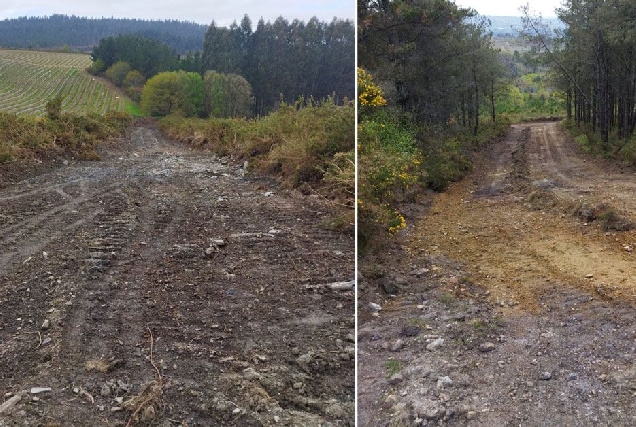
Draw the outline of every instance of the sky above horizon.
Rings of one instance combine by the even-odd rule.
[[[540,13],[544,18],[551,18],[556,16],[555,9],[562,6],[562,0],[509,0],[505,1],[497,0],[454,0],[457,5],[463,7],[469,7],[476,10],[480,15],[501,16],[521,16],[520,7],[529,3],[531,12],[534,14]]]
[[[49,16],[55,14],[75,15],[80,17],[99,18],[104,17],[170,20],[190,21],[208,25],[214,20],[217,26],[228,26],[235,21],[239,22],[246,13],[255,25],[261,17],[266,21],[273,21],[282,16],[290,21],[296,19],[307,21],[314,16],[323,21],[331,22],[334,17],[354,20],[356,3],[352,0],[273,0],[269,1],[241,0],[226,1],[212,0],[185,0],[176,2],[172,0],[118,0],[97,2],[89,0],[59,0],[55,2],[48,0],[2,0],[0,7],[0,20],[28,16]]]

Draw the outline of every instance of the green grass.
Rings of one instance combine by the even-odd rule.
[[[131,115],[135,117],[142,117],[143,115],[142,111],[141,110],[138,105],[131,101],[127,100],[125,104],[125,106],[124,111]]]
[[[385,366],[387,371],[387,377],[390,377],[399,372],[401,368],[399,363],[397,360],[393,359],[389,359],[385,362]]]
[[[454,296],[448,293],[444,293],[438,297],[439,302],[440,302],[448,306],[452,306],[456,304],[458,299]]]
[[[92,113],[103,114],[109,111],[127,111],[128,100],[124,94],[111,88],[100,80],[88,74],[85,70],[91,63],[90,55],[80,54],[0,49],[0,106],[0,111],[14,113],[23,116],[44,116],[46,102],[59,95],[64,99],[62,109],[63,113],[86,114]]]

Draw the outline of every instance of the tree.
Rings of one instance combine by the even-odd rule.
[[[131,66],[126,62],[118,61],[110,67],[105,71],[105,76],[118,87],[122,87],[124,83],[124,80],[128,74],[131,70]]]
[[[96,59],[89,68],[88,71],[93,74],[98,74],[102,72],[106,69],[106,66],[104,62],[101,58]]]
[[[250,117],[254,100],[250,84],[246,79],[241,76],[234,74],[224,74],[213,71],[207,71],[204,77],[205,111],[206,115],[216,117]]]
[[[552,65],[558,86],[566,93],[567,116],[579,124],[585,124],[600,136],[603,150],[610,150],[610,135],[615,132],[621,138],[626,139],[632,136],[636,123],[636,31],[633,24],[636,17],[636,4],[628,0],[566,0],[557,15],[566,25],[565,31],[555,37],[544,30],[540,19],[530,16],[526,8],[524,21],[529,39],[536,42],[541,51],[545,62]]]
[[[132,69],[138,70],[147,78],[151,77],[161,72],[177,70],[179,67],[179,60],[177,55],[166,45],[160,42],[137,35],[124,35],[116,37],[109,37],[101,40],[98,46],[95,47],[91,55],[92,59],[96,61],[100,60],[104,63],[106,68],[108,68],[120,61],[128,63]]]
[[[444,126],[449,122],[457,122],[474,133],[478,132],[482,107],[488,99],[491,116],[497,79],[503,78],[504,71],[493,48],[483,20],[475,19],[475,11],[460,8],[450,1],[395,0],[391,1],[360,0],[358,11],[358,49],[359,63],[373,74],[384,89],[388,101],[399,109],[404,118],[422,125]]]
[[[225,75],[225,84],[226,88],[225,92],[226,96],[225,101],[225,113],[227,117],[250,117],[254,100],[251,86],[247,80],[241,76],[234,74]]]
[[[320,22],[315,16],[306,23],[298,20],[290,22],[281,16],[272,23],[260,19],[253,31],[251,21],[246,14],[240,24],[233,23],[229,28],[218,27],[213,21],[206,33],[202,56],[203,68],[225,74],[235,74],[243,76],[250,84],[254,92],[254,112],[259,115],[268,113],[277,107],[281,100],[292,104],[298,97],[324,99],[336,93],[335,100],[353,99],[355,84],[355,33],[352,21],[334,19],[331,23]]]
[[[188,51],[197,51],[202,49],[203,39],[207,26],[191,22],[185,22],[174,20],[152,20],[109,18],[102,18],[96,19],[56,14],[51,16],[35,17],[24,17],[0,20],[0,38],[3,48],[23,49],[37,47],[48,49],[76,50],[83,51],[99,44],[102,39],[113,37],[123,34],[137,34],[166,44],[175,51],[184,54]]]
[[[131,70],[124,79],[123,84],[127,94],[133,101],[138,102],[140,101],[144,85],[146,81],[144,77],[139,71],[135,70]]]
[[[178,80],[178,84],[182,92],[182,101],[180,107],[184,115],[188,117],[195,116],[203,116],[204,112],[204,95],[203,80],[200,74],[192,72],[179,71],[177,76]]]

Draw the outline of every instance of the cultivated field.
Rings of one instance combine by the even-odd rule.
[[[0,111],[7,111],[22,115],[37,116],[44,114],[47,101],[59,94],[64,98],[63,112],[86,113],[90,112],[103,113],[112,110],[124,111],[126,99],[120,94],[84,71],[91,63],[90,56],[83,54],[59,53],[0,49]]]

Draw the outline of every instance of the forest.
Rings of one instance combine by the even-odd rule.
[[[298,97],[322,99],[333,95],[338,102],[354,98],[355,76],[355,30],[352,21],[336,19],[329,23],[320,21],[315,17],[306,22],[295,20],[291,22],[281,17],[271,23],[260,19],[253,31],[251,19],[246,14],[239,24],[235,23],[228,28],[219,27],[213,22],[206,31],[201,61],[203,69],[242,75],[253,86],[255,103],[254,110],[257,115],[265,114],[275,108],[281,100],[292,104]]]
[[[359,106],[358,155],[358,231],[361,249],[377,236],[394,234],[407,225],[398,204],[414,195],[418,188],[430,188],[438,192],[470,170],[470,152],[507,129],[508,119],[498,114],[497,101],[510,78],[510,70],[505,67],[499,51],[494,49],[486,21],[478,18],[474,11],[460,8],[450,1],[428,2],[413,0],[381,1],[359,0],[358,5],[358,102]]]
[[[505,130],[509,123],[538,118],[565,118],[563,124],[585,151],[629,164],[636,164],[636,82],[635,39],[636,3],[624,0],[565,1],[557,13],[562,25],[530,15],[526,6],[519,38],[508,36],[504,39],[493,37],[488,20],[449,1],[390,0],[360,0],[358,4],[359,94],[359,237],[363,247],[374,238],[393,234],[407,225],[399,209],[401,203],[415,197],[418,189],[444,190],[449,183],[460,178],[471,169],[471,153]]]
[[[354,70],[355,36],[352,22],[334,19],[330,24],[313,18],[306,23],[296,20],[290,22],[281,17],[273,23],[260,20],[253,32],[251,20],[246,14],[239,25],[235,23],[228,28],[216,26],[214,22],[209,26],[203,41],[203,50],[178,55],[163,43],[136,35],[124,35],[102,39],[92,52],[93,64],[91,72],[104,75],[127,92],[132,99],[141,102],[142,109],[146,114],[162,116],[177,112],[188,117],[200,117],[263,116],[275,110],[283,103],[292,104],[299,99],[320,101],[329,98],[338,105],[354,98]]]
[[[126,34],[136,34],[165,43],[173,50],[180,54],[185,54],[189,51],[202,50],[203,37],[208,26],[190,22],[171,20],[164,21],[132,19],[106,18],[97,19],[57,14],[47,17],[22,17],[14,19],[7,19],[0,21],[0,47],[15,49],[61,49],[81,51],[89,51],[104,38]]]
[[[555,85],[567,94],[567,121],[579,135],[577,139],[586,149],[610,156],[618,157],[631,163],[636,162],[636,148],[633,138],[636,122],[636,42],[636,29],[634,25],[636,18],[636,3],[626,0],[601,0],[589,1],[567,0],[558,12],[558,16],[566,25],[565,31],[554,33],[547,32],[539,20],[526,15],[526,26],[544,60],[553,70]]]

